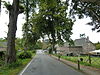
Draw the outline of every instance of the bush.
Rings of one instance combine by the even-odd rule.
[[[22,66],[22,62],[21,61],[18,61],[14,62],[8,65],[8,68],[15,68],[20,66],[21,64]]]
[[[36,50],[33,50],[32,53],[36,53]]]
[[[31,52],[22,52],[17,56],[21,59],[32,58],[32,56]]]

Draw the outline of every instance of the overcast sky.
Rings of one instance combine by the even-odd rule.
[[[97,31],[92,31],[91,28],[93,27],[85,24],[91,21],[90,20],[89,18],[84,18],[86,19],[78,19],[75,23],[73,27],[73,31],[72,29],[73,35],[70,37],[74,40],[80,38],[80,34],[84,34],[84,32],[86,36],[89,36],[90,41],[92,41],[94,43],[100,41],[100,33],[95,32]],[[9,17],[6,13],[5,15],[5,10],[2,10],[0,18],[0,38],[6,37],[7,35],[8,29],[7,25],[9,20]],[[21,13],[18,17],[17,30],[16,36],[21,38],[22,36],[22,25],[25,21],[23,18],[24,15],[22,14]]]

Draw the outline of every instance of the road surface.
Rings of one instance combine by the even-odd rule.
[[[30,66],[26,66],[28,67],[24,69],[24,71],[19,75],[87,75],[85,74],[80,73],[82,72],[77,71],[72,68],[57,60],[56,60],[49,56],[45,54],[37,54],[30,64],[28,65]]]

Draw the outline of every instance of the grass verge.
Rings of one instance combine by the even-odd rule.
[[[15,63],[5,66],[0,67],[0,75],[18,75],[19,71],[20,73],[21,71],[31,60],[31,58],[27,58],[29,59],[17,59],[19,60]],[[32,55],[35,56],[35,54]]]
[[[80,64],[86,66],[90,66],[95,68],[99,68],[100,70],[100,57],[91,57],[91,64],[89,64],[88,57],[89,56],[82,56],[78,57],[72,56],[61,56],[61,58],[72,62],[77,63],[77,62],[79,58],[83,58],[83,61],[80,61]],[[53,55],[58,57],[58,55],[55,54]]]

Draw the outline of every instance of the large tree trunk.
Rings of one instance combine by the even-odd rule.
[[[54,51],[56,55],[56,53],[55,44],[55,39],[53,37],[52,46],[52,51]]]
[[[15,45],[15,41],[17,26],[17,20],[19,9],[19,0],[13,0],[13,4],[11,5],[11,9],[9,11],[9,23],[8,28],[7,41],[7,50],[6,63],[11,63],[16,61],[16,54]]]
[[[52,53],[54,51],[56,54],[55,45],[55,31],[54,28],[51,34],[52,38]]]

